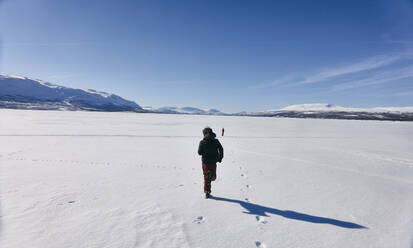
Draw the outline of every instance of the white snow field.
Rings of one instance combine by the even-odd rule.
[[[386,247],[413,247],[413,123],[367,121],[178,115],[123,113],[34,111],[28,110],[0,110],[0,248],[31,248],[178,247],[211,248],[219,247]],[[207,124],[215,130],[225,150],[224,162],[218,165],[218,177],[212,186],[213,199],[203,199],[201,163],[197,150],[203,129]],[[221,127],[225,127],[225,137],[220,136]]]

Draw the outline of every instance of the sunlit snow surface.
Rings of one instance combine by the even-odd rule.
[[[97,247],[200,247],[204,248],[225,247],[411,247],[413,243],[413,122],[392,122],[208,116],[168,115],[125,113],[70,112],[0,110],[0,247],[16,248],[27,247]],[[224,162],[218,165],[218,177],[212,186],[213,199],[203,199],[201,162],[196,152],[202,129],[208,124],[216,131],[225,151]],[[220,136],[220,129],[225,127],[225,137]]]

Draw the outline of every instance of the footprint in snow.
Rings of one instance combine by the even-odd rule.
[[[264,217],[260,216],[256,216],[257,223],[258,222],[264,224],[268,223],[265,219]]]
[[[251,185],[247,184],[246,186],[247,188],[251,188]]]
[[[204,222],[205,220],[206,219],[202,216],[198,216],[193,222],[193,223],[200,224]]]
[[[259,241],[256,241],[255,243],[256,247],[261,248],[266,248],[266,245],[263,243]]]
[[[247,176],[243,173],[242,172],[241,177],[246,178]]]

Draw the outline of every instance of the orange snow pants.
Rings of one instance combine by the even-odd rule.
[[[210,165],[202,164],[203,173],[204,179],[204,192],[211,192],[211,181],[215,181],[216,179],[216,171],[217,165],[215,164]],[[210,182],[208,176],[208,175],[208,171],[210,174]]]

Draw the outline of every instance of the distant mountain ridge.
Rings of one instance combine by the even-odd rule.
[[[234,115],[241,116],[251,116],[274,117],[304,118],[334,119],[366,120],[386,120],[409,121],[413,121],[413,107],[390,107],[368,108],[350,108],[331,105],[333,104],[318,103],[314,104],[291,105],[281,109],[257,112],[241,112]]]
[[[23,109],[56,110],[76,110],[99,111],[123,111],[174,114],[209,115],[224,115],[264,117],[308,118],[337,119],[374,120],[386,120],[413,121],[413,107],[389,107],[367,108],[352,108],[337,106],[330,104],[323,103],[291,105],[278,110],[271,110],[255,112],[243,112],[232,114],[227,114],[215,109],[203,109],[192,107],[163,107],[159,108],[143,107],[143,108],[133,101],[127,100],[117,95],[90,89],[85,90],[66,87],[38,80],[20,76],[0,75],[0,108]]]
[[[286,111],[322,111],[327,112],[325,111],[338,112],[368,112],[372,113],[395,112],[413,112],[413,107],[386,107],[364,108],[351,108],[347,107],[335,106],[331,104],[323,103],[318,103],[314,104],[309,104],[291,105],[281,109],[279,110]]]
[[[157,108],[147,107],[143,107],[143,109],[144,109],[151,112],[160,113],[179,114],[187,114],[206,115],[226,115],[226,114],[218,110],[214,109],[203,109],[192,107],[165,107]]]
[[[90,89],[86,90],[71,88],[53,84],[39,80],[32,79],[25,77],[4,75],[0,75],[0,107],[6,108],[27,109],[63,110],[81,110],[104,111],[127,111],[142,112],[143,110],[139,105],[132,101],[126,100],[117,95]]]
[[[75,89],[50,83],[35,79],[20,76],[4,75],[0,75],[0,108],[23,109],[52,110],[76,110],[99,111],[121,111],[144,112],[176,114],[216,115],[226,115],[215,109],[203,109],[192,107],[167,107],[157,108],[145,107],[143,108],[136,103],[125,99],[117,95],[91,89]]]

